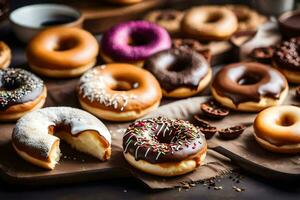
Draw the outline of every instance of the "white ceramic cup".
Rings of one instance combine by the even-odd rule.
[[[9,19],[12,26],[12,30],[18,38],[20,40],[26,43],[32,39],[38,32],[46,28],[56,26],[82,27],[83,17],[81,12],[71,7],[66,5],[56,4],[34,4],[19,8],[15,10],[10,14]]]

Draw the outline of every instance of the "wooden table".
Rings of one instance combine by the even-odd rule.
[[[256,177],[244,171],[239,172],[245,177],[237,184],[227,176],[219,179],[218,186],[222,186],[223,190],[215,190],[199,184],[187,191],[184,189],[179,192],[178,189],[153,191],[149,189],[141,183],[133,178],[121,179],[117,179],[102,181],[88,182],[70,185],[46,186],[31,188],[22,186],[8,185],[4,182],[0,180],[0,200],[11,199],[28,199],[32,200],[39,199],[47,200],[60,199],[70,199],[74,200],[79,199],[83,199],[87,200],[92,199],[184,199],[256,199],[274,199],[300,199],[300,183],[284,183],[277,181],[265,180],[259,177]],[[24,51],[24,45],[19,43],[15,37],[11,33],[4,35],[2,30],[0,30],[0,40],[3,40],[9,44],[13,51],[13,59],[12,66],[18,66],[26,64],[26,61]],[[242,192],[237,192],[231,187],[235,185],[246,189]]]

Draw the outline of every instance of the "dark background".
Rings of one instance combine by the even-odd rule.
[[[244,177],[238,185],[227,176],[219,179],[218,186],[223,186],[222,190],[209,189],[201,183],[187,191],[184,188],[180,193],[178,189],[164,190],[153,190],[149,189],[142,183],[132,178],[96,181],[66,185],[42,186],[33,188],[20,185],[10,185],[0,180],[0,200],[9,199],[32,199],[30,200],[41,199],[46,200],[55,199],[72,200],[83,199],[87,200],[92,199],[184,199],[197,199],[201,200],[206,199],[288,199],[300,199],[300,182],[283,182],[279,180],[268,180],[249,174],[245,171],[239,171]],[[0,30],[0,37],[12,47],[13,53],[13,59],[12,66],[17,66],[26,62],[24,54],[24,46],[20,44],[10,31],[9,30]],[[11,1],[11,8],[13,9],[20,6],[35,3],[45,2],[47,1],[27,0],[20,0],[18,1]],[[245,192],[236,192],[231,188],[235,185],[245,189]],[[244,1],[233,1],[235,2],[246,2]],[[211,2],[221,2],[219,1],[208,1]]]

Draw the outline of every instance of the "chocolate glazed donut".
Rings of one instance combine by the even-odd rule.
[[[5,70],[0,70],[0,110],[3,111],[9,107],[13,105],[20,104],[36,99],[42,92],[44,88],[43,81],[31,73],[21,69],[7,69]]]
[[[291,40],[281,42],[275,49],[275,51],[273,55],[273,63],[274,67],[278,68],[287,78],[289,82],[296,83],[300,83],[300,37],[296,37],[294,38],[289,39]]]
[[[257,63],[236,63],[227,66],[220,70],[216,76],[212,84],[212,92],[217,101],[224,105],[233,109],[248,111],[258,111],[266,107],[274,105],[281,104],[285,97],[287,93],[288,89],[288,85],[286,80],[282,74],[276,70],[266,65],[261,64]]]
[[[170,119],[162,117],[150,118],[137,121],[130,125],[126,131],[123,138],[123,146],[125,158],[133,165],[138,168],[149,173],[165,176],[170,172],[161,172],[165,174],[156,174],[153,168],[147,169],[147,164],[151,166],[155,165],[162,166],[159,164],[165,164],[164,167],[168,169],[166,163],[170,163],[170,169],[172,165],[176,165],[180,171],[181,166],[182,167],[180,163],[186,161],[191,160],[196,163],[193,168],[188,170],[190,171],[201,164],[204,158],[206,151],[206,142],[205,138],[196,127],[186,121],[180,120]],[[127,154],[131,155],[135,160],[133,164],[127,158]],[[144,161],[145,168],[142,166],[136,166],[140,160]],[[172,173],[176,175],[176,169]]]
[[[162,51],[150,57],[144,64],[144,68],[150,71],[157,79],[162,87],[164,96],[175,97],[185,97],[194,95],[202,90],[206,87],[209,82],[211,78],[211,69],[206,59],[201,55],[194,51],[187,49],[182,48],[178,49],[173,48],[168,50]],[[183,92],[184,94],[175,91],[182,88],[188,89],[188,92]]]
[[[0,70],[0,121],[10,121],[17,120],[28,112],[29,112],[42,107],[45,101],[47,95],[47,91],[46,87],[43,83],[43,81],[33,74],[25,70],[21,69],[13,69],[9,68],[4,70]]]

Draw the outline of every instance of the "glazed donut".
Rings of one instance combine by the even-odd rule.
[[[99,47],[96,39],[88,32],[82,29],[66,27],[53,27],[45,30],[39,33],[32,39],[27,48],[27,56],[29,64],[32,70],[41,75],[54,78],[73,77],[80,75],[95,65]]]
[[[286,105],[281,106],[276,106],[268,108],[259,113],[256,118],[253,125],[254,129],[254,135],[257,142],[264,148],[270,151],[280,153],[300,153],[300,108],[296,106]]]
[[[202,6],[198,7],[194,7],[187,11],[182,20],[182,30],[187,36],[195,38],[201,40],[226,40],[236,31],[238,26],[238,22],[236,17],[232,11],[227,8],[220,6]]]
[[[102,122],[91,114],[79,109],[67,107],[47,107],[27,114],[18,121],[12,133],[12,144],[17,153],[25,160],[37,166],[47,169],[54,169],[60,158],[60,147],[59,149],[60,138],[68,143],[77,150],[86,153],[103,161],[109,159],[111,154],[111,136],[108,130]]]
[[[128,64],[107,64],[92,69],[83,75],[80,80],[77,92],[79,101],[82,107],[86,110],[100,118],[113,121],[127,121],[136,119],[158,107],[162,96],[159,84],[155,78],[147,71]]]
[[[286,77],[289,82],[294,83],[300,83],[300,69],[299,71],[300,65],[300,37],[295,37],[297,38],[291,38],[291,39],[287,41],[283,41],[276,49],[275,47],[275,51],[273,55],[273,66],[275,67],[283,73]]]
[[[186,97],[192,96],[202,91],[209,83],[211,79],[212,75],[212,71],[210,66],[206,60],[203,56],[195,52],[188,49],[170,49],[168,50],[162,51],[152,56],[147,60],[145,62],[144,68],[148,70],[156,77],[159,82],[161,86],[163,95],[167,97],[181,98]]]
[[[11,61],[11,51],[10,49],[4,42],[0,41],[0,69],[4,69],[8,67],[10,65]]]
[[[277,70],[265,65],[257,63],[246,62],[244,63],[235,63],[224,67],[217,73],[213,81],[211,90],[214,97],[218,102],[225,106],[235,110],[256,112],[268,107],[281,104],[287,95],[288,91],[288,85],[284,76]]]
[[[243,31],[255,31],[258,27],[260,25],[266,21],[267,20],[266,17],[261,15],[254,10],[244,5],[226,5],[225,7],[231,10],[236,16],[238,20],[238,28],[237,30],[238,32]]]
[[[121,62],[133,64],[142,67],[145,59],[157,52],[167,49],[171,48],[171,40],[169,35],[166,30],[157,25],[150,22],[144,21],[131,21],[123,23],[114,26],[105,33],[101,41],[101,50],[100,54],[105,62],[108,63]]]
[[[47,94],[47,90],[42,80],[33,74],[25,70],[21,69],[17,69],[7,68],[9,69],[0,70],[0,121],[13,121],[18,119],[27,113],[36,109],[40,108],[44,105],[46,98]]]
[[[207,149],[207,144],[204,135],[194,126],[187,121],[171,119],[161,117],[155,118],[143,119],[135,122],[128,127],[123,137],[123,145],[124,157],[131,165],[140,170],[150,174],[168,177],[181,175],[192,171],[199,166],[202,165],[206,155]]]
[[[144,20],[152,22],[159,25],[164,28],[173,36],[178,36],[180,33],[181,21],[183,17],[183,12],[176,10],[156,10],[147,14],[144,18]]]

